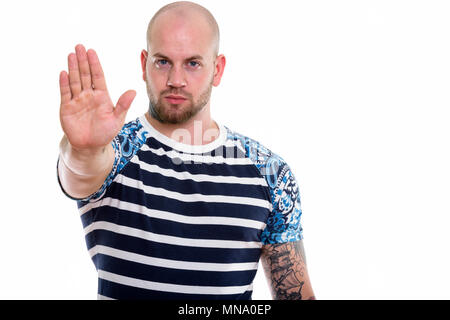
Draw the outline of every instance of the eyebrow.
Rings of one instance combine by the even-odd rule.
[[[186,59],[185,60],[185,61],[196,60],[203,60],[203,57],[199,55],[195,55],[190,57]],[[155,54],[151,56],[154,57],[159,57],[170,61],[172,60],[168,57],[160,53],[155,53]]]

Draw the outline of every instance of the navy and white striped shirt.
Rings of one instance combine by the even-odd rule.
[[[193,146],[177,142],[160,133],[142,116],[134,121],[127,123],[112,143],[115,151],[115,161],[112,171],[100,189],[88,198],[77,201],[85,234],[87,247],[98,272],[98,299],[175,299],[179,300],[198,299],[251,299],[253,282],[258,266],[262,246],[266,244],[283,243],[302,239],[300,196],[295,177],[284,160],[256,141],[232,131],[220,124],[220,137],[208,145]]]

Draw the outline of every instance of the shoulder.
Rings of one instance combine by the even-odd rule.
[[[130,160],[139,150],[145,143],[149,134],[145,127],[141,122],[140,117],[134,120],[126,123],[122,128],[118,134],[114,139],[112,143],[115,152],[117,171],[121,172],[120,171]]]
[[[281,156],[274,152],[263,144],[256,140],[235,131],[230,130],[229,128],[225,126],[227,130],[227,139],[233,141],[237,146],[245,155],[245,157],[249,158],[252,162],[260,171],[261,175],[265,177],[269,188],[273,188],[276,187],[280,175],[286,172],[288,168],[286,161]]]
[[[262,242],[265,244],[282,243],[290,241],[294,241],[302,239],[302,228],[300,223],[301,209],[299,187],[296,179],[290,167],[282,157],[258,141],[237,132],[233,131],[226,127],[228,132],[228,139],[234,142],[259,170],[262,176],[264,177],[268,187],[272,209],[267,221],[267,226],[262,235]]]
[[[142,123],[139,117],[137,119],[130,121],[123,125],[122,129],[120,131],[116,137],[116,139],[123,140],[121,141],[128,140],[134,143],[141,143],[141,144],[145,143],[146,138],[148,134],[148,132]]]
[[[276,160],[284,162],[284,160],[274,152],[258,141],[242,134],[232,130],[225,126],[227,130],[227,140],[230,140],[236,143],[238,148],[239,148],[244,152],[246,157],[253,161],[258,168],[262,166],[270,160]]]

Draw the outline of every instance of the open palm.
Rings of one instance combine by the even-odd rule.
[[[69,73],[62,71],[59,79],[61,95],[60,118],[61,124],[64,132],[73,148],[86,150],[102,148],[112,141],[122,127],[125,121],[126,114],[136,94],[134,90],[130,90],[121,95],[115,107],[112,102],[106,87],[106,84],[102,68],[97,55],[95,51],[91,49],[86,52],[85,48],[81,45],[76,45],[76,54],[72,53],[68,56],[68,61]]]

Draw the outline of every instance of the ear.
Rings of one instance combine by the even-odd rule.
[[[148,52],[146,50],[142,50],[141,55],[141,63],[143,75],[143,80],[146,81],[147,81],[146,76],[146,68],[148,56]]]
[[[215,68],[213,81],[213,85],[216,87],[220,84],[224,71],[226,63],[226,59],[224,55],[219,55],[216,59],[215,64]]]

